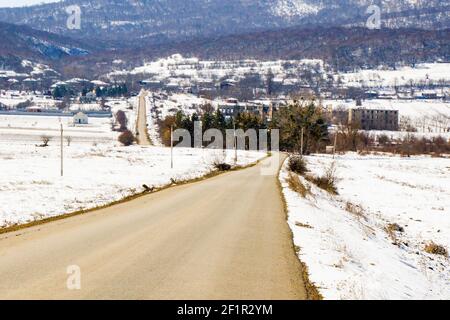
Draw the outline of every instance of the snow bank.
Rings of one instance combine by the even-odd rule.
[[[279,176],[288,207],[288,222],[293,232],[295,244],[300,247],[299,258],[308,266],[311,280],[326,299],[450,299],[450,263],[448,257],[432,255],[424,252],[425,245],[431,241],[450,249],[450,193],[448,187],[450,183],[450,160],[421,157],[406,158],[370,156],[364,157],[353,154],[336,157],[339,196],[332,196],[299,177],[303,183],[311,186],[311,194],[304,198],[289,188],[286,180],[289,174],[285,163]],[[306,158],[312,174],[321,175],[334,160],[328,156],[312,156]],[[397,223],[405,231],[389,233],[386,229],[387,225]]]

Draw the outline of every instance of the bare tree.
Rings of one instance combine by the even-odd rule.
[[[48,147],[49,143],[51,139],[49,136],[43,135],[42,134],[41,139],[42,145],[41,143],[40,147]]]
[[[120,128],[119,130],[122,131],[122,132],[127,130],[128,119],[127,118],[125,112],[124,112],[121,110],[119,110],[116,114],[116,122],[119,124]]]

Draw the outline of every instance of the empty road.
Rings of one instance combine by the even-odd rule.
[[[142,145],[146,146],[151,145],[151,143],[148,137],[147,130],[147,122],[146,107],[146,103],[145,98],[147,94],[145,91],[141,91],[141,92],[138,98],[139,99],[138,104],[137,128],[138,137],[138,141],[139,145]]]
[[[261,176],[260,164],[252,168],[227,173],[204,181],[172,188],[125,203],[90,213],[6,234],[0,236],[0,299],[221,299],[304,299],[306,295],[301,275],[301,266],[294,252],[292,241],[275,176]],[[69,290],[67,284],[69,266],[79,266],[81,289]]]

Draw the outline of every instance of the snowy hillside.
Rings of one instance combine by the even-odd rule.
[[[158,42],[195,36],[216,36],[245,33],[250,31],[274,29],[298,25],[319,26],[323,27],[350,24],[364,25],[367,18],[366,9],[374,2],[369,0],[262,0],[258,1],[226,0],[155,0],[151,1],[117,0],[67,0],[63,2],[40,5],[24,8],[0,9],[0,21],[28,25],[38,29],[65,35],[71,35],[81,38],[96,37],[100,39],[128,40],[139,38],[153,38]],[[433,0],[423,1],[399,0],[385,0],[376,2],[381,6],[385,26],[393,27],[409,27],[444,28],[449,26],[448,11],[448,1]],[[79,30],[67,30],[65,23],[67,19],[65,8],[70,5],[78,5],[83,15],[83,27]],[[48,12],[52,12],[52,18],[48,19]]]
[[[320,4],[313,4],[314,1],[310,1],[298,0],[277,0],[274,5],[272,9],[273,14],[277,16],[284,17],[288,19],[294,17],[304,17],[310,15],[316,14],[324,7]]]
[[[285,79],[294,77],[293,81],[298,81],[298,77],[302,71],[313,69],[320,73],[324,72],[323,68],[324,66],[323,61],[310,59],[296,60],[278,60],[272,61],[250,60],[235,60],[231,61],[221,60],[201,60],[197,58],[186,58],[179,54],[176,54],[169,57],[146,63],[145,65],[134,69],[130,71],[124,70],[112,72],[106,76],[112,81],[126,77],[128,75],[140,75],[146,78],[146,81],[184,86],[189,86],[195,84],[210,84],[215,85],[218,81],[229,79],[237,81],[251,74],[261,76],[263,80],[270,74],[282,81]]]

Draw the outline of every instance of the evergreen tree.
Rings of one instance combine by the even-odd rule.
[[[305,105],[297,101],[280,110],[275,114],[271,128],[280,130],[280,147],[282,150],[295,151],[299,152],[301,149],[301,135],[302,127],[304,132],[303,147],[304,153],[308,154],[309,153],[320,148],[321,144],[328,140],[328,125],[319,107],[318,107],[312,102]]]

